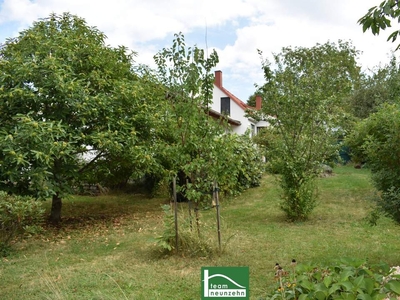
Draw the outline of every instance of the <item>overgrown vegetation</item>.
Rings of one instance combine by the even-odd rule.
[[[396,222],[400,223],[400,172],[398,167],[400,163],[399,145],[400,141],[399,133],[400,127],[400,115],[399,106],[394,104],[391,105],[387,104],[381,107],[376,113],[372,114],[366,119],[359,122],[351,134],[347,138],[347,143],[352,150],[354,159],[365,162],[372,171],[372,179],[377,190],[381,192],[376,198],[378,204],[382,211],[393,218]]]
[[[275,279],[277,283],[277,289],[265,299],[297,299],[301,300],[310,299],[383,299],[388,297],[396,299],[400,294],[400,275],[396,274],[392,274],[396,269],[392,268],[386,263],[369,264],[365,259],[359,259],[343,258],[338,262],[327,266],[299,264],[294,260],[285,269],[280,265],[276,263],[275,270]]]
[[[0,256],[6,256],[10,254],[11,248],[10,246],[12,241],[19,236],[23,235],[25,233],[40,233],[44,215],[44,210],[42,207],[42,203],[30,197],[16,196],[12,196],[0,190]]]

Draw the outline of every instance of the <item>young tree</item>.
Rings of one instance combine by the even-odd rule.
[[[216,123],[208,114],[209,106],[212,100],[214,78],[211,69],[218,63],[218,54],[213,50],[209,57],[205,57],[205,51],[197,47],[187,47],[182,33],[175,34],[172,47],[161,50],[155,57],[161,82],[166,88],[168,110],[164,118],[166,122],[164,127],[166,131],[164,135],[167,145],[164,151],[164,163],[169,173],[176,174],[181,170],[192,179],[192,184],[179,187],[186,197],[198,204],[211,187],[212,181],[216,179],[212,174],[214,169],[211,165],[220,154],[218,146],[222,139],[216,139],[222,135],[225,129],[223,125]],[[213,155],[215,160],[209,160]]]
[[[212,100],[214,77],[211,71],[219,60],[217,54],[214,50],[207,58],[204,50],[197,47],[186,47],[183,34],[179,33],[175,37],[172,48],[165,48],[155,56],[160,82],[166,87],[167,109],[162,117],[164,121],[163,136],[167,145],[162,149],[164,163],[167,170],[174,174],[181,170],[192,177],[193,181],[189,186],[194,188],[186,192],[192,201],[197,201],[204,197],[204,193],[209,191],[214,180],[218,181],[221,187],[241,189],[237,186],[240,162],[237,158],[239,154],[234,150],[241,146],[238,139],[225,134],[228,129],[226,120],[220,120],[216,121],[208,115],[209,107]]]
[[[262,59],[262,65],[266,82],[262,87],[264,103],[262,113],[271,116],[270,121],[272,125],[269,133],[264,135],[269,141],[258,141],[268,146],[269,151],[267,157],[274,171],[280,173],[280,184],[283,190],[283,201],[281,207],[285,212],[290,220],[302,220],[306,219],[315,206],[315,192],[314,179],[320,173],[321,164],[330,162],[337,153],[337,140],[345,124],[346,110],[345,98],[349,96],[359,75],[359,68],[356,63],[357,52],[350,43],[339,41],[338,44],[331,43],[319,44],[311,48],[283,48],[282,53],[273,55],[276,68],[272,69],[270,61]]]
[[[83,19],[67,13],[60,15],[53,14],[37,22],[14,39],[7,40],[4,47],[0,50],[0,125],[1,134],[0,143],[0,188],[12,193],[23,194],[31,194],[41,198],[52,196],[51,221],[58,223],[61,219],[62,198],[69,192],[82,174],[90,170],[98,161],[107,159],[110,155],[129,157],[133,163],[143,167],[151,166],[151,158],[146,150],[151,141],[153,122],[156,118],[149,102],[143,99],[152,99],[153,90],[146,89],[147,83],[132,71],[134,53],[129,54],[124,47],[113,48],[105,45],[105,35],[94,27],[89,27]]]
[[[163,127],[158,131],[160,139],[164,141],[164,145],[157,154],[158,159],[162,162],[169,177],[182,173],[189,178],[187,184],[184,177],[177,189],[185,198],[194,203],[195,213],[203,205],[210,207],[211,199],[213,183],[217,182],[220,190],[229,193],[237,193],[259,183],[261,170],[260,165],[261,159],[256,150],[251,143],[249,138],[226,134],[229,129],[226,120],[214,120],[208,113],[213,94],[214,75],[210,72],[218,61],[217,53],[213,51],[206,56],[205,51],[196,46],[190,47],[186,46],[183,34],[179,33],[175,35],[172,47],[163,49],[155,56],[160,80],[164,87],[167,100],[165,110],[160,116],[164,121]],[[163,236],[163,242],[170,243],[169,236]],[[170,250],[172,245],[167,246]]]

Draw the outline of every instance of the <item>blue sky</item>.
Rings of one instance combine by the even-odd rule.
[[[370,7],[380,4],[381,0],[206,0],[118,0],[111,1],[97,0],[0,0],[0,42],[4,42],[6,38],[16,36],[18,32],[29,27],[37,19],[47,17],[51,12],[58,13],[69,12],[85,19],[89,25],[97,27],[108,36],[108,43],[113,46],[123,45],[138,53],[137,62],[154,66],[153,55],[163,48],[171,46],[174,33],[183,32],[187,46],[196,45],[201,48],[215,49],[219,56],[220,62],[215,69],[223,71],[223,86],[245,102],[254,91],[254,84],[263,84],[263,77],[260,60],[256,49],[262,50],[265,57],[271,58],[271,53],[279,53],[282,47],[293,46],[313,47],[316,43],[336,42],[340,39],[346,41],[352,41],[353,45],[363,53],[359,58],[359,63],[365,70],[387,62],[395,45],[385,41],[390,32],[384,32],[379,36],[373,36],[371,32],[363,33],[361,26],[356,21],[365,14]]]

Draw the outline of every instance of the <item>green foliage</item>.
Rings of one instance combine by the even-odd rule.
[[[118,164],[126,165],[126,160],[142,171],[150,168],[154,165],[150,155],[152,148],[152,128],[157,127],[154,123],[159,121],[154,112],[152,102],[157,103],[158,91],[150,75],[144,71],[139,74],[134,73],[133,62],[134,53],[129,53],[125,47],[112,48],[105,44],[105,35],[96,28],[88,26],[84,20],[76,16],[67,13],[60,15],[51,14],[48,18],[35,22],[33,26],[21,32],[17,38],[7,40],[0,52],[0,90],[0,128],[1,132],[0,141],[2,148],[0,156],[2,170],[0,180],[3,184],[3,188],[19,194],[30,194],[36,197],[46,197],[51,195],[56,199],[61,199],[86,172],[93,170],[114,171]],[[60,221],[60,212],[51,211],[54,223]],[[108,169],[103,165],[95,168],[96,164],[108,161]]]
[[[352,133],[346,138],[346,142],[350,147],[355,160],[362,161],[366,161],[372,172],[372,177],[375,187],[382,193],[378,198],[377,202],[379,206],[384,212],[392,217],[396,222],[400,223],[400,199],[399,195],[400,183],[400,171],[398,167],[400,163],[400,155],[399,148],[400,138],[399,134],[400,128],[400,113],[399,106],[395,104],[384,104],[377,113],[372,114],[366,119],[359,122]]]
[[[44,210],[41,202],[29,197],[15,196],[9,195],[3,191],[0,191],[0,254],[7,255],[11,240],[17,236],[26,233],[36,233],[40,228],[43,218]]]
[[[214,50],[207,58],[204,50],[197,47],[187,47],[182,33],[175,35],[172,48],[165,48],[154,57],[158,68],[159,82],[165,87],[165,114],[163,114],[163,126],[157,129],[157,136],[160,142],[156,158],[166,171],[159,173],[170,179],[178,174],[184,174],[186,184],[181,182],[177,187],[177,192],[183,194],[197,208],[211,207],[212,189],[215,181],[218,185],[221,195],[237,194],[250,187],[259,185],[261,174],[261,155],[248,137],[226,134],[228,127],[226,120],[214,120],[208,113],[212,97],[214,80],[211,69],[217,65],[218,57]],[[200,226],[198,226],[199,233],[183,230],[179,235],[179,245],[184,249],[189,249],[190,253],[208,253],[208,248],[200,232]],[[164,248],[172,251],[170,222],[165,222],[166,229],[159,241]]]
[[[373,226],[377,226],[378,221],[381,217],[381,213],[380,210],[376,209],[372,209],[364,219],[368,225]]]
[[[57,294],[44,282],[47,281],[60,290],[63,299],[123,299],[120,289],[105,274],[113,276],[129,299],[199,299],[200,268],[208,262],[218,266],[237,266],[240,261],[251,269],[251,299],[264,299],[267,292],[275,288],[273,264],[278,260],[285,269],[293,256],[299,261],[317,265],[328,265],[332,261],[338,261],[340,257],[367,257],[371,265],[383,260],[390,265],[398,265],[400,249],[398,226],[384,216],[375,227],[366,226],[362,220],[369,210],[364,201],[373,191],[369,177],[369,169],[355,169],[352,165],[335,167],[335,176],[319,180],[319,193],[322,199],[312,215],[310,222],[298,223],[284,222],[283,213],[279,210],[278,187],[272,176],[264,175],[261,186],[244,192],[232,201],[221,201],[222,245],[233,235],[223,252],[210,258],[182,256],[180,257],[161,255],[159,249],[149,239],[163,233],[162,212],[159,206],[165,203],[165,197],[149,198],[139,194],[111,194],[99,197],[94,202],[92,197],[75,196],[65,203],[63,229],[49,227],[40,238],[31,238],[17,244],[19,254],[0,260],[2,299],[25,299],[28,294],[30,300],[57,299]],[[201,211],[201,224],[210,224],[201,233],[215,239],[209,245],[216,246],[215,210]],[[18,279],[24,274],[24,285]],[[43,251],[49,247],[53,251]],[[44,202],[48,209],[50,203]],[[181,204],[185,213],[187,208]]]
[[[384,30],[392,26],[391,21],[394,20],[398,22],[400,21],[400,7],[398,1],[394,0],[386,0],[381,2],[379,6],[375,6],[371,7],[368,11],[363,17],[358,20],[358,23],[363,26],[363,32],[370,29],[374,35],[380,35],[380,30]],[[400,30],[394,30],[388,37],[387,41],[395,42],[400,34]],[[398,45],[396,49],[397,50],[399,49],[400,45]]]
[[[164,230],[161,236],[157,237],[156,240],[157,245],[162,249],[166,251],[170,252],[175,248],[175,244],[176,234],[175,229],[174,214],[172,208],[171,210],[171,205],[163,205],[162,208],[164,214],[163,215]]]
[[[248,105],[254,107],[256,107],[256,96],[260,94],[260,90],[257,89],[256,92],[255,92],[251,95],[249,97],[246,103]]]
[[[207,59],[203,50],[196,47],[186,47],[183,34],[176,34],[171,48],[165,48],[155,56],[160,80],[166,88],[167,99],[166,106],[167,113],[164,117],[165,122],[160,137],[165,144],[160,144],[160,151],[157,155],[161,165],[165,167],[167,175],[174,174],[181,170],[190,177],[191,183],[185,187],[184,192],[187,198],[195,202],[208,201],[213,182],[217,182],[221,190],[229,194],[241,192],[245,189],[259,184],[261,157],[248,138],[225,134],[228,125],[222,120],[217,122],[208,115],[208,111],[213,89],[213,76],[210,72],[219,60],[215,51]]]
[[[383,103],[399,103],[400,79],[400,73],[398,63],[396,57],[393,55],[389,64],[386,65],[377,69],[370,75],[365,74],[362,76],[359,84],[349,99],[351,112],[357,118],[367,118],[372,113],[376,112]]]
[[[210,244],[210,242],[206,237],[206,235],[199,234],[201,230],[194,227],[201,225],[200,224],[194,225],[195,221],[193,216],[185,214],[180,209],[178,220],[178,249],[176,249],[176,238],[173,205],[163,205],[162,207],[164,214],[164,230],[162,235],[156,238],[156,242],[163,252],[172,253],[173,250],[174,252],[184,256],[197,257],[206,257],[211,256],[215,250]]]
[[[283,192],[281,205],[281,209],[286,213],[288,219],[292,221],[302,220],[306,220],[316,205],[316,192],[314,180],[314,175],[308,176],[304,174],[300,174],[296,167],[295,163],[291,162],[284,165],[286,166],[280,169],[280,182]]]
[[[339,41],[338,44],[328,43],[310,48],[283,48],[281,53],[273,55],[276,68],[272,70],[270,61],[263,59],[262,63],[266,82],[261,88],[265,104],[260,112],[265,116],[271,116],[268,121],[273,125],[264,131],[261,136],[256,138],[257,142],[265,148],[269,166],[273,172],[280,174],[280,184],[283,190],[283,202],[282,207],[291,220],[305,220],[315,205],[315,194],[313,181],[320,172],[321,164],[330,162],[337,157],[339,145],[337,141],[346,127],[347,111],[345,100],[350,94],[359,77],[359,68],[356,63],[356,57],[358,53],[349,43]]]
[[[396,222],[400,224],[400,188],[393,186],[382,192],[381,196],[377,199],[377,203],[380,208],[388,215],[393,218]],[[375,175],[374,177],[376,181],[378,176],[379,180],[383,179],[379,177],[379,175]]]
[[[277,264],[275,276],[278,286],[276,290],[266,297],[266,299],[316,299],[320,300],[329,299],[372,299],[377,300],[386,298],[388,296],[394,297],[400,295],[400,279],[399,275],[390,275],[393,271],[386,263],[373,264],[369,264],[364,260],[345,258],[338,263],[326,266],[320,266],[301,264],[293,265],[286,271]]]
[[[239,136],[235,135],[231,136],[233,147],[233,152],[234,154],[230,162],[236,162],[228,169],[234,174],[239,174],[236,176],[237,180],[237,184],[229,190],[234,191],[243,191],[249,188],[256,187],[260,185],[260,180],[265,168],[262,161],[262,154],[259,148],[256,147],[249,136],[245,134],[246,135]]]

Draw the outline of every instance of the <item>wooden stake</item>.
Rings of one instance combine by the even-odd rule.
[[[218,240],[219,248],[220,253],[221,251],[221,238],[220,221],[220,216],[219,199],[218,186],[216,182],[214,182],[213,194],[215,198],[216,205],[217,219]]]
[[[178,222],[177,205],[177,201],[176,184],[176,176],[174,176],[173,179],[173,189],[174,207],[174,213],[175,231],[175,247],[177,253],[178,251]]]

